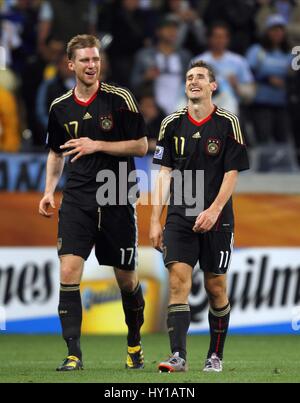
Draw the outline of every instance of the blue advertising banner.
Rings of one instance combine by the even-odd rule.
[[[46,171],[47,153],[24,154],[12,154],[0,153],[0,191],[5,192],[20,192],[37,191],[42,192],[44,188]],[[137,169],[149,174],[151,170],[152,162],[152,156],[147,156],[143,158],[136,158],[135,160]],[[141,180],[140,185],[140,191],[149,191],[148,181]],[[57,189],[58,191],[62,189],[65,183],[67,167],[66,168]]]

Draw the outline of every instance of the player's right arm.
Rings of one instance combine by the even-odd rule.
[[[151,219],[150,226],[150,239],[154,248],[160,251],[164,250],[163,249],[163,232],[161,223],[161,219],[165,206],[167,205],[170,198],[170,187],[172,168],[161,166],[160,171],[157,178],[153,195],[153,203]]]
[[[43,216],[49,218],[53,216],[53,212],[49,212],[49,208],[55,208],[54,193],[59,181],[63,171],[65,160],[62,152],[59,147],[65,142],[65,133],[59,123],[57,115],[54,107],[50,108],[48,127],[48,133],[47,137],[46,144],[49,149],[48,159],[47,160],[46,179],[46,183],[45,187],[44,196],[40,202],[39,207],[39,213]]]
[[[170,118],[168,117],[163,120],[160,131],[155,153],[154,155],[153,162],[161,166],[159,173],[157,177],[152,202],[152,212],[150,226],[150,239],[154,248],[162,252],[163,244],[163,232],[161,222],[161,218],[165,207],[168,203],[170,198],[170,189],[173,167],[173,163],[171,153],[171,146],[170,142],[171,130],[171,125],[168,125]]]
[[[49,212],[49,207],[55,209],[55,203],[54,196],[55,190],[57,186],[63,171],[65,159],[61,153],[57,153],[52,150],[49,151],[47,162],[46,179],[46,183],[44,195],[39,205],[39,214],[45,217],[50,218],[53,214],[53,212]]]

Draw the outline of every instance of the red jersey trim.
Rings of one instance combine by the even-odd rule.
[[[191,113],[187,112],[188,116],[188,118],[191,122],[192,123],[197,126],[199,127],[206,123],[207,122],[212,119],[212,115],[216,112],[217,108],[218,107],[215,107],[212,113],[204,119],[200,121],[196,121],[190,114]]]
[[[89,106],[96,98],[100,88],[100,81],[97,90],[88,101],[84,102],[80,100],[76,97],[75,90],[76,86],[73,91],[73,96],[76,103],[82,106]]]

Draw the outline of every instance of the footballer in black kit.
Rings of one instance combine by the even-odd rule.
[[[127,177],[135,168],[134,160],[131,156],[119,157],[97,152],[79,159],[73,164],[68,165],[66,184],[63,193],[63,199],[60,214],[58,237],[59,251],[60,256],[71,254],[87,259],[94,245],[99,264],[117,267],[127,270],[134,270],[136,263],[136,254],[137,234],[134,200],[127,200],[127,205],[119,205],[119,164],[123,162],[127,169]],[[144,120],[139,111],[135,100],[128,90],[101,82],[96,92],[88,102],[82,102],[77,99],[73,89],[53,102],[50,112],[47,144],[49,148],[58,153],[62,152],[61,146],[73,138],[88,137],[93,140],[108,141],[112,142],[132,140],[137,140],[144,137],[146,132]],[[111,170],[116,176],[116,194],[114,198],[117,206],[101,205],[101,200],[96,198],[97,191],[105,182],[96,181],[97,173],[106,170]],[[134,186],[132,182],[128,184]]]
[[[239,172],[249,169],[249,164],[245,142],[238,119],[234,114],[212,104],[212,94],[218,88],[215,75],[211,67],[202,61],[191,64],[186,77],[186,92],[188,99],[188,106],[166,117],[162,123],[153,163],[161,165],[155,189],[155,202],[151,219],[150,236],[153,246],[163,253],[164,262],[169,271],[170,294],[167,324],[172,355],[170,359],[160,363],[159,368],[160,372],[179,372],[187,370],[186,336],[189,328],[191,319],[188,299],[191,288],[192,271],[198,262],[204,274],[204,282],[209,302],[209,321],[211,337],[210,345],[204,367],[204,372],[221,372],[224,346],[230,319],[230,305],[227,294],[227,272],[230,265],[234,241],[234,219],[232,197]],[[164,207],[167,203],[170,198],[164,230],[160,222]],[[173,174],[177,171],[181,174],[182,187],[178,198],[178,182]],[[185,186],[188,186],[193,197],[186,200]],[[203,205],[196,203],[203,198]],[[202,187],[198,185],[202,178]],[[197,176],[200,171],[203,176]],[[164,191],[168,186],[169,192]]]
[[[123,308],[128,329],[126,369],[144,369],[144,359],[140,331],[144,321],[144,303],[143,292],[136,273],[137,257],[137,228],[134,199],[138,197],[138,191],[129,193],[130,188],[136,185],[135,181],[127,176],[135,170],[133,157],[143,157],[147,152],[147,141],[145,124],[134,97],[127,89],[99,81],[101,65],[100,42],[96,37],[89,35],[78,35],[69,42],[67,50],[70,70],[74,71],[76,78],[76,87],[53,101],[50,109],[47,142],[49,149],[45,193],[39,207],[39,213],[45,217],[51,217],[50,208],[55,208],[54,193],[63,170],[65,158],[69,158],[67,166],[67,178],[63,193],[63,198],[59,212],[58,237],[58,252],[60,259],[60,294],[58,310],[64,339],[68,349],[68,356],[56,370],[61,371],[74,371],[84,369],[80,342],[82,318],[82,307],[80,286],[84,265],[94,246],[97,259],[101,265],[113,266],[117,282],[120,288]]]
[[[200,122],[195,121],[190,115],[187,108],[181,110],[168,117],[163,121],[153,163],[178,170],[183,173],[188,170],[194,173],[198,170],[204,172],[204,209],[209,208],[217,197],[224,177],[224,173],[233,170],[242,171],[249,168],[246,148],[237,117],[230,113],[216,106],[212,114]],[[201,270],[217,274],[224,274],[228,270],[233,244],[234,220],[232,201],[232,196],[227,202],[210,232],[200,234],[193,231],[196,217],[200,212],[194,215],[187,215],[187,210],[192,207],[186,204],[176,205],[173,197],[171,197],[171,202],[168,211],[164,234],[164,259],[166,267],[171,262],[184,262],[194,267],[199,259]],[[192,184],[193,191],[196,192],[196,183]],[[174,185],[172,181],[171,188],[172,195]],[[193,175],[193,182],[197,179]]]

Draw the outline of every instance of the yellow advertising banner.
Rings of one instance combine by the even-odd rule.
[[[108,279],[89,281],[84,281],[81,286],[83,305],[83,325],[82,330],[83,334],[127,334],[127,327],[125,323],[120,292],[113,278]],[[145,322],[143,326],[143,333],[149,333],[159,331],[160,322],[158,313],[160,310],[161,301],[159,297],[160,293],[161,284],[158,279],[150,278],[142,278],[141,283],[143,290],[145,301]]]
[[[126,334],[127,332],[123,310],[120,291],[115,279],[113,268],[103,266],[99,267],[98,263],[93,253],[86,263],[83,279],[81,285],[81,290],[83,310],[83,323],[82,330],[83,334]],[[145,302],[143,333],[151,333],[159,331],[165,326],[165,315],[168,298],[168,293],[167,280],[168,274],[164,266],[161,254],[150,247],[140,247],[138,254],[138,267],[137,271],[143,291]]]

